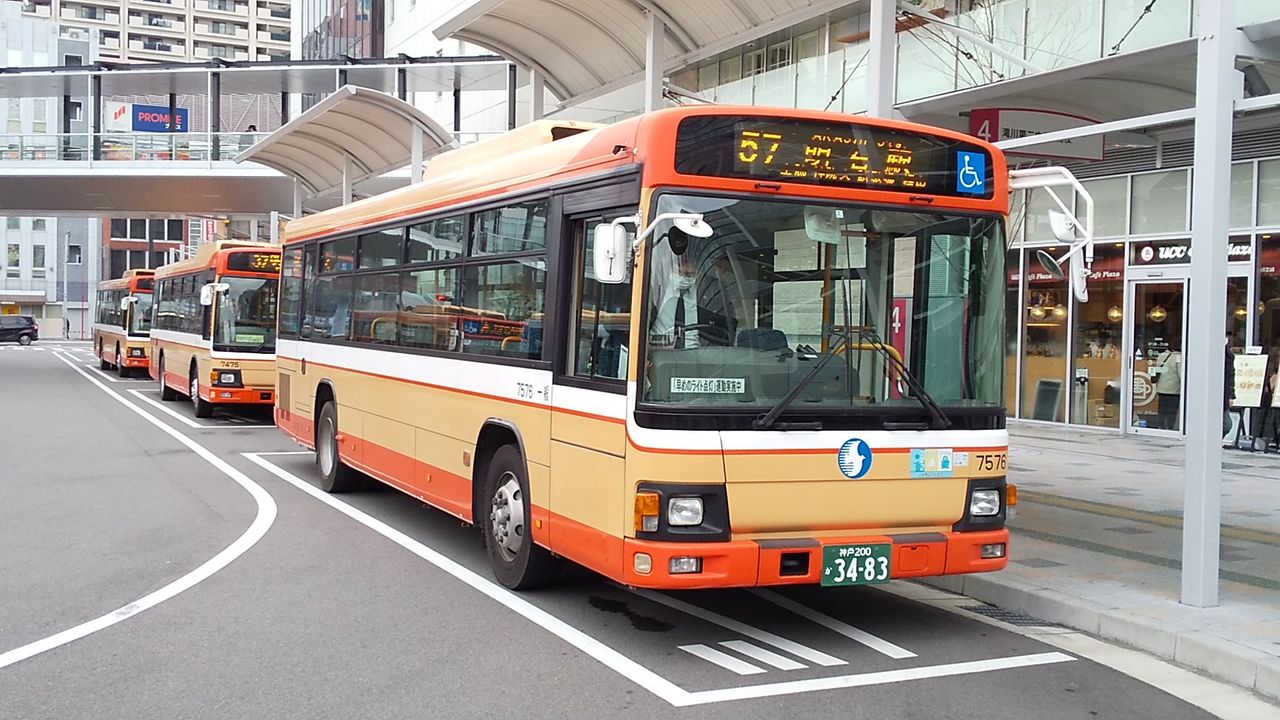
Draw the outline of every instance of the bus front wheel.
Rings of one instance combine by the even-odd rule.
[[[201,397],[199,390],[198,372],[194,365],[190,373],[189,384],[189,396],[193,404],[195,417],[200,418],[208,418],[212,416],[213,412],[213,404]]]
[[[159,388],[161,401],[171,401],[177,398],[177,393],[169,386],[166,381],[164,361],[163,357],[161,357],[158,364]]]
[[[504,445],[495,453],[488,466],[485,489],[486,502],[482,504],[484,538],[495,576],[505,586],[515,591],[543,586],[555,578],[560,563],[549,551],[535,544],[531,536],[532,521],[529,488],[525,463],[519,449],[512,445]]]
[[[336,402],[326,402],[321,410],[316,429],[316,460],[322,475],[321,489],[329,493],[343,493],[357,490],[362,484],[362,478],[359,472],[344,464],[339,456],[336,410]]]
[[[97,348],[97,353],[99,360],[99,364],[100,370],[107,370],[111,369],[111,365],[107,361],[104,356],[103,344],[101,340],[99,340]]]
[[[130,373],[124,364],[123,357],[121,353],[121,349],[118,344],[115,349],[116,363],[116,369],[119,377],[124,378]]]

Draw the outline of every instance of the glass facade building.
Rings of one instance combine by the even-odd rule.
[[[354,58],[382,57],[384,48],[384,0],[296,0],[293,11],[300,13],[300,26],[302,30],[301,60],[333,60],[345,55]]]

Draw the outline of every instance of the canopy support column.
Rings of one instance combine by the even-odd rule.
[[[530,71],[530,87],[531,91],[530,110],[531,122],[536,121],[541,119],[545,113],[544,103],[545,89],[545,79],[540,71],[535,69]]]
[[[1211,607],[1219,605],[1219,561],[1221,498],[1221,425],[1224,409],[1224,354],[1217,351],[1225,342],[1227,258],[1221,247],[1228,235],[1230,170],[1234,104],[1243,85],[1235,69],[1235,0],[1200,4],[1196,86],[1196,115],[1194,137],[1191,264],[1186,348],[1192,357],[1184,366],[1186,434],[1181,595],[1182,603],[1196,607]]]
[[[349,204],[352,200],[353,194],[353,187],[354,169],[352,159],[350,155],[344,154],[343,160],[342,189],[341,205]]]
[[[102,92],[101,75],[96,73],[90,75],[89,106],[90,160],[101,160],[101,127],[102,105]]]
[[[517,112],[516,101],[517,81],[518,77],[517,72],[517,66],[514,64],[508,64],[507,69],[507,129],[514,129],[517,124]]]
[[[666,25],[663,20],[656,12],[650,11],[648,18],[648,25],[646,41],[645,76],[644,80],[645,102],[645,111],[649,112],[660,108],[662,102],[663,84],[663,73],[665,65],[665,50],[664,46]]]
[[[210,137],[211,160],[216,161],[221,159],[220,137],[221,85],[221,75],[217,72],[210,72],[208,79],[208,103],[209,107],[208,120],[208,130]]]
[[[302,205],[303,207],[303,189],[302,184],[297,178],[293,178],[293,212],[292,217],[296,219],[303,216]]]
[[[420,183],[423,179],[424,143],[424,133],[422,128],[415,125],[412,132],[410,169],[411,171],[411,183],[415,184]]]

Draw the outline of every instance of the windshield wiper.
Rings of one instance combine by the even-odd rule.
[[[860,340],[868,342],[873,348],[877,349],[896,370],[911,391],[913,396],[928,412],[931,420],[930,425],[931,429],[943,430],[951,427],[951,422],[939,406],[913,375],[908,370],[899,357],[890,351],[882,340],[874,331],[863,328],[856,328]]]
[[[848,335],[841,333],[832,333],[833,336],[839,335],[839,341],[836,346],[823,355],[809,372],[795,384],[787,394],[782,398],[766,413],[752,420],[752,429],[763,430],[773,427],[781,413],[785,411],[807,385],[848,343]],[[782,424],[787,429],[804,429],[819,430],[823,428],[820,421],[789,423]]]

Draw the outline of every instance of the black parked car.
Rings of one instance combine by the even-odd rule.
[[[13,315],[0,315],[0,342],[17,342],[22,345],[29,345],[38,338],[39,326],[31,316]]]

